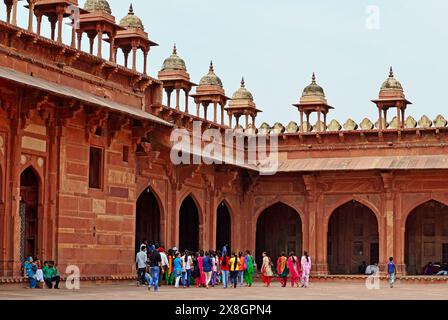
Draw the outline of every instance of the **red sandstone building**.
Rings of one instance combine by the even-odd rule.
[[[354,274],[361,262],[385,264],[390,256],[394,256],[401,274],[420,274],[424,263],[448,260],[448,197],[447,122],[441,115],[433,121],[424,116],[418,121],[405,115],[409,102],[391,71],[372,107],[378,107],[378,120],[364,119],[359,125],[350,119],[343,124],[326,120],[332,109],[314,76],[296,106],[299,110],[299,123],[254,126],[258,110],[244,82],[232,98],[228,97],[212,64],[198,85],[191,81],[184,62],[175,51],[165,61],[157,79],[146,74],[146,63],[150,48],[156,45],[144,30],[143,24],[132,10],[118,24],[106,0],[88,0],[80,13],[79,29],[73,29],[71,44],[63,44],[60,32],[64,19],[69,19],[77,0],[28,0],[30,10],[29,29],[16,26],[17,0],[4,0],[8,19],[0,25],[0,278],[18,277],[24,256],[33,255],[58,261],[61,272],[68,265],[78,265],[83,277],[129,278],[135,275],[135,246],[144,239],[160,240],[167,247],[198,249],[218,248],[227,243],[235,250],[250,249],[259,259],[261,251],[268,250],[274,257],[282,251],[308,251],[313,258],[315,275]],[[175,127],[192,130],[194,121],[200,121],[202,130],[213,128],[223,131],[231,127],[248,136],[279,134],[279,170],[274,176],[261,176],[258,168],[228,164],[173,165],[170,159],[170,134]],[[52,40],[39,35],[43,16],[48,17],[52,30]],[[137,50],[142,51],[145,63],[142,72],[137,71]],[[125,54],[126,67],[116,63],[118,54]],[[90,53],[83,52],[80,45],[89,38]],[[129,53],[132,58],[131,69],[127,68]],[[34,14],[39,25],[32,24]]]

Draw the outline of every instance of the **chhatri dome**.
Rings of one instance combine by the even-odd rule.
[[[241,87],[233,94],[232,99],[233,100],[246,100],[253,101],[254,99],[252,94],[245,88],[245,83],[244,78],[243,76],[241,83]]]
[[[381,91],[386,90],[403,90],[401,83],[394,78],[394,75],[392,67],[390,67],[390,71],[388,79],[383,83],[381,87]]]
[[[199,86],[211,85],[223,87],[223,85],[221,79],[214,73],[214,69],[213,64],[211,61],[208,74],[203,77],[202,78],[200,81]]]
[[[175,44],[173,50],[173,51],[170,57],[166,58],[164,62],[161,71],[172,70],[181,70],[185,71],[187,70],[186,65],[184,60],[177,55],[177,49]]]
[[[123,27],[128,28],[140,29],[140,30],[144,31],[144,26],[141,19],[134,14],[134,12],[132,4],[131,3],[129,10],[128,15],[122,18],[119,24]]]
[[[107,0],[87,0],[84,5],[84,9],[90,11],[104,11],[108,13],[108,14],[112,14],[112,11],[110,6]]]
[[[300,100],[301,103],[310,103],[319,102],[327,103],[325,96],[325,94],[323,88],[316,83],[316,78],[314,72],[312,76],[312,80],[311,84],[306,87],[305,88],[303,92],[302,96]]]

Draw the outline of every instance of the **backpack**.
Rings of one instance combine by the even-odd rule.
[[[395,264],[393,262],[389,262],[388,265],[388,273],[391,274],[395,272]]]

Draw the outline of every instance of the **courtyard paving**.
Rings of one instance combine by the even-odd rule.
[[[368,290],[363,282],[321,282],[313,283],[308,289],[296,288],[281,288],[277,281],[269,288],[265,288],[261,283],[257,283],[251,288],[241,287],[234,289],[224,289],[220,287],[207,289],[203,288],[176,289],[172,287],[162,286],[158,293],[149,293],[146,287],[137,287],[134,281],[120,284],[102,285],[93,285],[81,284],[80,290],[72,291],[64,288],[59,290],[39,289],[28,289],[16,287],[5,287],[0,285],[0,300],[136,300],[247,300],[448,300],[448,284],[420,284],[398,283],[394,289],[389,288],[387,282],[382,282],[379,289]]]

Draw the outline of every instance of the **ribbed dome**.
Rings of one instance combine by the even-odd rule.
[[[200,81],[199,86],[209,85],[213,85],[223,87],[223,85],[221,79],[214,73],[214,69],[213,64],[211,61],[208,74],[203,77],[202,78]]]
[[[173,52],[171,56],[166,59],[165,60],[163,64],[162,69],[161,71],[170,70],[182,70],[186,71],[187,70],[186,65],[184,60],[177,55],[177,50],[176,45],[174,45]]]
[[[127,28],[131,28],[140,29],[144,31],[144,26],[141,19],[134,14],[133,7],[131,3],[129,10],[128,15],[122,18],[120,22],[120,26]]]
[[[108,2],[106,1],[108,0],[87,0],[84,5],[84,9],[90,11],[105,11],[110,14],[112,14],[112,11]]]
[[[325,94],[323,88],[316,83],[316,78],[314,73],[313,72],[312,79],[312,83],[306,87],[305,88],[302,95],[302,98],[307,97],[325,97]]]
[[[254,100],[253,96],[245,87],[245,83],[244,78],[242,78],[241,85],[241,86],[233,95],[232,100],[247,100],[252,101]]]
[[[403,88],[400,82],[395,79],[394,76],[392,67],[391,66],[388,79],[382,84],[381,89],[382,90],[387,90],[391,89],[396,90],[403,90]]]

